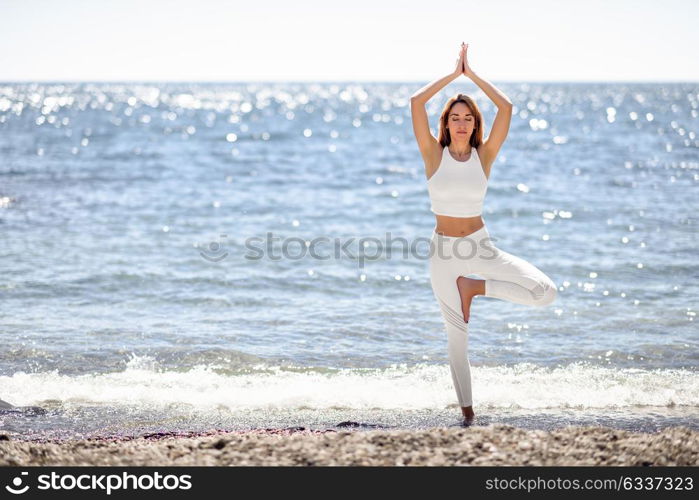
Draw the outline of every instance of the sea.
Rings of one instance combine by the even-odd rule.
[[[413,134],[409,97],[427,82],[350,82],[308,82],[86,82],[0,83],[0,432],[16,439],[71,439],[217,430],[280,429],[412,429],[463,425],[448,365],[446,331],[428,276],[429,241],[436,224],[428,199],[425,168]],[[678,424],[699,430],[699,227],[699,83],[493,82],[514,104],[510,131],[492,167],[483,217],[495,245],[534,264],[556,282],[559,294],[553,305],[535,308],[483,296],[474,298],[469,325],[469,345],[476,426],[500,423],[528,429],[555,429],[573,425],[599,425],[649,433]],[[426,103],[433,135],[446,100],[460,91],[474,97],[483,115],[486,138],[498,109],[472,81],[454,81]]]

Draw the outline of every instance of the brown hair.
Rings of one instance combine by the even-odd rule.
[[[441,146],[446,148],[451,142],[451,137],[447,125],[449,114],[456,103],[461,102],[467,105],[474,117],[474,129],[469,141],[471,147],[477,147],[483,143],[483,129],[482,124],[483,120],[482,115],[475,101],[468,95],[460,93],[449,99],[445,105],[440,117],[439,135],[438,139]]]

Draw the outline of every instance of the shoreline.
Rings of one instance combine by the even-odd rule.
[[[0,466],[335,466],[383,466],[516,465],[535,466],[572,465],[603,466],[695,466],[699,464],[699,431],[684,426],[670,427],[652,433],[628,431],[600,426],[570,426],[549,431],[524,429],[504,424],[491,424],[487,426],[455,427],[438,427],[416,430],[345,430],[325,429],[315,430],[298,427],[225,431],[221,430],[186,432],[158,432],[135,436],[119,436],[77,439],[22,440],[0,431]]]

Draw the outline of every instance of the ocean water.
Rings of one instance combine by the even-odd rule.
[[[147,432],[297,426],[312,428],[396,428],[459,425],[460,412],[449,372],[444,325],[429,283],[427,255],[435,220],[429,208],[424,168],[412,131],[408,97],[425,83],[194,83],[0,83],[0,399],[14,406],[0,409],[0,429],[23,438],[130,435]],[[469,328],[474,404],[479,423],[504,422],[532,429],[591,424],[650,431],[674,424],[699,428],[698,326],[699,84],[495,83],[515,104],[509,136],[493,166],[483,216],[497,247],[533,262],[556,282],[560,290],[555,304],[538,309],[479,296],[474,300]],[[496,108],[471,82],[454,82],[427,103],[433,134],[443,102],[457,91],[474,95],[483,113],[487,137]]]

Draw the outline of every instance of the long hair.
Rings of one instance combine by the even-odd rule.
[[[451,142],[451,137],[447,125],[449,114],[456,103],[461,102],[467,105],[473,115],[474,121],[474,129],[469,141],[470,145],[477,148],[483,141],[483,120],[482,115],[475,101],[468,95],[460,93],[449,99],[445,105],[440,117],[440,121],[438,139],[441,146],[446,148]]]

